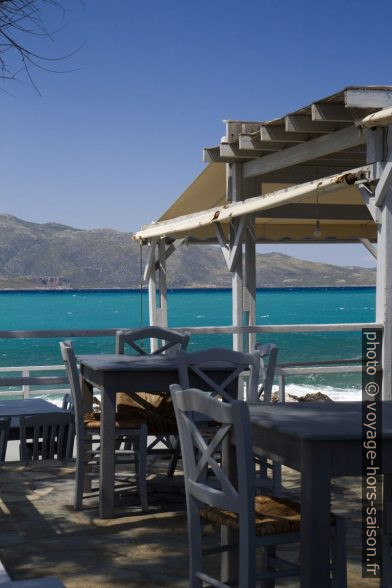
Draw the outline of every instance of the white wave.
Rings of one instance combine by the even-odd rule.
[[[328,396],[335,401],[361,401],[362,397],[361,389],[353,388],[340,388],[329,386],[311,386],[311,388],[305,385],[289,384],[286,387],[286,398],[289,400],[288,394],[292,394],[296,396],[303,396],[309,393],[315,393],[320,392]],[[278,390],[277,386],[275,390]]]
[[[289,395],[292,394],[296,396],[304,396],[309,393],[315,393],[320,392],[330,397],[334,401],[362,401],[362,393],[361,389],[353,388],[338,388],[330,386],[315,386],[299,385],[291,383],[286,385],[285,389],[286,395],[286,401],[291,401]],[[47,395],[37,396],[37,398],[42,398],[51,402],[57,406],[62,406],[63,394],[57,395]],[[93,396],[100,397],[99,391],[95,391]],[[278,386],[273,386],[273,392],[278,392]]]

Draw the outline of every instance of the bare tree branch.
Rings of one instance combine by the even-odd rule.
[[[64,15],[65,11],[62,5],[56,0],[0,0],[0,80],[14,80],[18,78],[20,73],[24,72],[31,83],[38,92],[38,89],[32,78],[31,69],[36,68],[59,73],[59,71],[48,68],[48,62],[64,60],[78,50],[61,57],[50,57],[35,52],[32,48],[33,38],[46,38],[53,42],[53,36],[61,30],[50,31],[45,21],[48,12],[54,9],[61,11]]]

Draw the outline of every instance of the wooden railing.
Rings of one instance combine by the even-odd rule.
[[[15,394],[21,394],[25,399],[31,395],[54,394],[59,394],[67,392],[69,388],[45,389],[39,389],[31,390],[31,386],[45,386],[69,384],[65,374],[60,376],[32,376],[31,373],[39,372],[64,371],[64,365],[46,365],[42,366],[22,366],[0,367],[0,392],[0,396]],[[195,335],[209,334],[258,333],[341,332],[357,332],[365,328],[382,328],[382,325],[375,323],[340,323],[338,324],[305,324],[283,325],[257,325],[249,327],[218,326],[186,327],[173,327],[179,331],[187,331]],[[359,360],[344,360],[317,362],[311,364],[282,364],[278,366],[275,373],[278,379],[281,399],[285,398],[285,385],[287,376],[291,376],[311,374],[323,374],[361,371],[361,365],[348,365]],[[0,331],[0,339],[27,339],[50,338],[60,339],[92,337],[114,337],[118,328],[92,329],[83,330],[77,329],[20,331]],[[2,373],[19,373],[21,376],[1,376]],[[4,390],[11,387],[21,387],[20,391]]]

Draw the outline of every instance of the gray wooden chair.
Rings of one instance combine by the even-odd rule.
[[[212,396],[217,396],[226,401],[245,397],[249,401],[256,401],[258,396],[260,360],[259,352],[255,351],[249,354],[222,348],[213,348],[191,353],[179,353],[177,357],[180,383],[183,388],[194,386],[209,391]],[[241,376],[244,372],[249,373],[247,389],[245,393]],[[214,371],[214,364],[226,365],[226,371],[218,368]]]
[[[177,357],[180,384],[182,388],[197,387],[204,390],[213,397],[217,397],[228,402],[238,398],[243,399],[244,395],[253,401],[257,400],[259,378],[260,358],[257,350],[250,354],[239,352],[224,348],[212,348],[191,353],[179,353]],[[175,468],[180,455],[179,447],[173,459],[173,468]],[[245,394],[242,374],[248,373],[247,382],[247,389]]]
[[[258,400],[270,403],[272,400],[272,390],[279,349],[275,344],[271,343],[264,344],[256,343],[254,349],[260,353],[260,372],[258,392]],[[257,475],[256,479],[259,487],[262,491],[271,490],[274,495],[281,495],[283,490],[282,487],[282,473],[280,464],[271,460],[255,456],[255,464]]]
[[[260,379],[261,383],[258,392],[259,398],[270,403],[272,395],[272,388],[279,349],[275,344],[269,343],[266,344],[256,343],[254,349],[260,353]],[[267,368],[265,365],[265,359],[268,358]]]
[[[251,430],[248,406],[242,401],[223,402],[196,389],[183,390],[179,385],[171,385],[171,394],[176,415],[182,451],[187,505],[190,579],[189,584],[193,588],[201,588],[204,582],[212,586],[229,587],[227,577],[220,581],[204,571],[203,556],[226,552],[236,547],[238,551],[238,587],[243,588],[256,587],[256,581],[263,580],[269,588],[275,585],[275,579],[299,574],[299,567],[276,556],[276,545],[298,542],[300,538],[300,505],[293,501],[271,496],[255,496],[254,475]],[[341,588],[346,587],[346,566],[344,520],[331,514],[331,546],[333,581],[332,585]],[[221,533],[221,545],[202,550],[202,520],[238,532],[239,540],[236,546],[224,543],[227,533]],[[262,573],[256,573],[256,547],[264,547],[263,568]],[[217,423],[215,435],[211,438],[204,435],[203,421]],[[218,452],[222,457],[221,462],[214,459]],[[212,470],[213,476],[208,476],[208,470]],[[228,469],[231,473],[230,479],[227,474]],[[235,449],[231,444],[234,438]]]
[[[160,393],[151,393],[142,391],[132,394],[120,392],[117,395],[117,409],[119,414],[131,416],[136,413],[141,417],[146,419],[149,436],[154,438],[147,444],[147,455],[166,455],[171,457],[167,473],[169,477],[173,476],[179,452],[179,446],[176,422],[169,391],[165,390]],[[138,355],[159,355],[163,354],[173,356],[186,350],[190,336],[189,332],[181,333],[165,328],[152,326],[144,328],[125,331],[116,331],[116,353],[124,355],[127,345]],[[143,347],[143,342],[152,339],[156,339],[159,347],[151,353]]]
[[[56,459],[64,461],[72,458],[74,439],[74,419],[72,413],[47,413],[20,417],[20,452],[21,460],[27,463],[31,460],[37,460]]]
[[[100,441],[100,414],[92,413],[92,403],[82,397],[79,374],[75,356],[71,343],[69,341],[59,343],[71,390],[73,403],[76,435],[76,478],[74,506],[75,510],[81,510],[83,498],[92,493],[91,479],[94,474],[93,469],[99,469],[99,450],[92,446]],[[116,449],[116,461],[123,464],[133,462],[136,466],[136,472],[142,511],[148,510],[146,479],[147,424],[139,420],[126,417],[120,417],[116,415],[116,432],[118,440],[118,447],[123,440],[129,438],[133,440],[134,451]],[[109,479],[106,483],[113,483]]]
[[[11,420],[10,418],[0,418],[0,462],[5,461],[9,432]]]
[[[182,333],[172,330],[156,326],[150,326],[140,329],[135,329],[126,331],[122,330],[117,331],[116,336],[116,353],[123,354],[125,350],[125,344],[129,345],[138,355],[151,355],[164,354],[173,355],[178,351],[185,351],[189,342],[190,334],[189,332]],[[155,338],[158,342],[158,348],[150,352],[143,347],[143,341]]]

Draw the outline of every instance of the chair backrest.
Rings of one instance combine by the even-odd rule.
[[[65,410],[69,411],[73,411],[73,403],[72,394],[71,394],[68,393],[63,396],[62,407]]]
[[[75,420],[76,432],[78,443],[82,443],[84,439],[84,414],[90,412],[91,412],[91,405],[84,405],[80,383],[79,372],[77,366],[76,357],[70,341],[60,342],[60,348],[70,386],[73,406],[73,412]]]
[[[240,384],[242,380],[238,377],[245,371],[249,371],[249,377],[246,400],[251,401],[256,401],[257,397],[260,363],[259,351],[255,351],[250,354],[223,348],[212,348],[203,351],[190,353],[178,353],[177,358],[180,384],[184,388],[196,387],[211,392],[213,396],[218,396],[229,402],[235,399],[244,399],[244,392]]]
[[[117,331],[116,336],[116,353],[123,354],[124,350],[125,344],[129,346],[140,355],[154,355],[166,353],[172,355],[179,351],[185,351],[189,342],[190,332],[181,333],[173,330],[152,326],[147,328],[124,331]],[[137,343],[146,339],[156,339],[163,343],[155,351],[151,352],[147,351]]]
[[[10,423],[11,422],[10,418],[0,418],[0,462],[5,461],[5,458],[8,440],[9,435]]]
[[[259,399],[262,394],[263,396],[263,400],[267,402],[271,402],[272,388],[279,349],[276,345],[271,343],[265,344],[256,343],[255,348],[260,354],[260,373],[261,385],[258,392]],[[268,364],[266,369],[263,357],[264,358],[268,357]]]
[[[20,449],[21,457],[22,461],[53,459],[63,460],[72,458],[74,434],[74,416],[69,412],[61,412],[57,413],[50,413],[28,416],[22,416],[20,419]]]
[[[211,397],[201,390],[193,389],[184,390],[181,386],[175,384],[170,386],[171,395],[175,411],[181,446],[188,508],[192,501],[214,507],[235,512],[244,517],[241,523],[254,525],[254,473],[249,410],[246,402],[237,400],[227,403]],[[215,424],[212,438],[211,427],[206,428],[206,422],[211,423],[212,420]],[[230,479],[227,474],[230,459],[231,468]],[[231,443],[235,439],[235,449]]]

